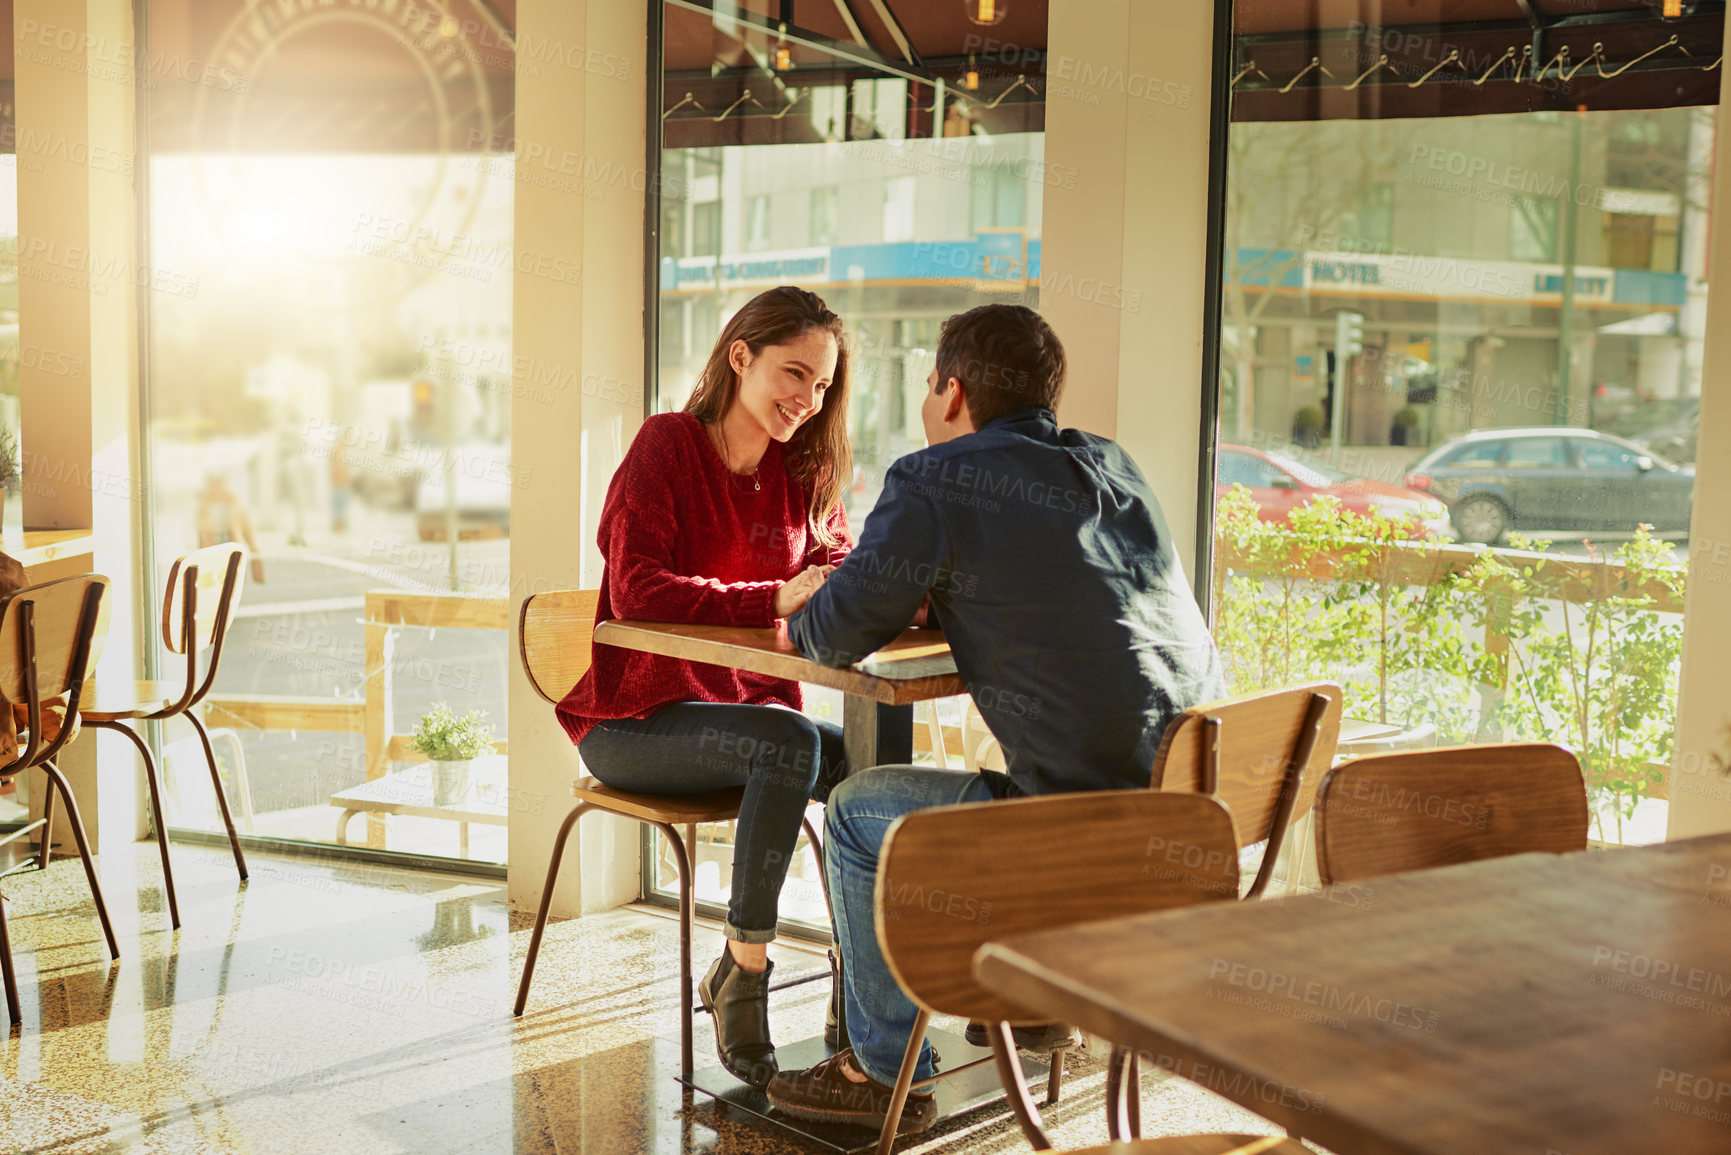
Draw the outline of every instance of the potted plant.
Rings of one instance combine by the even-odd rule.
[[[462,801],[469,792],[472,760],[494,749],[493,727],[486,722],[487,713],[478,709],[457,717],[446,702],[436,702],[417,722],[411,744],[413,749],[428,756],[432,766],[434,806],[450,805]]]
[[[1420,424],[1420,413],[1414,406],[1406,405],[1396,412],[1392,421],[1390,444],[1400,446],[1417,444],[1417,431]]]

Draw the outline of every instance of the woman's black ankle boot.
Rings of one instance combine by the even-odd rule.
[[[751,972],[739,966],[725,946],[721,957],[714,963],[697,988],[702,1006],[713,1014],[718,1055],[724,1067],[737,1078],[758,1090],[764,1088],[779,1071],[768,1028],[768,991],[773,962],[767,963],[764,972]]]

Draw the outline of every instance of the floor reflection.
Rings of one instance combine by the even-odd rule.
[[[686,1094],[678,1083],[677,926],[669,917],[635,908],[550,924],[528,1012],[514,1020],[509,1011],[530,921],[507,912],[501,883],[256,853],[250,883],[238,884],[226,849],[188,845],[174,848],[184,927],[172,933],[165,924],[155,847],[145,842],[99,863],[124,957],[109,961],[76,858],[4,880],[26,1022],[0,1039],[0,1150],[36,1153],[477,1153],[798,1152],[789,1140]],[[1270,1127],[1195,1087],[1150,1082],[1144,1113],[1151,1134]],[[1062,1147],[1101,1143],[1103,1065],[1082,1061],[1072,1069],[1065,1100],[1048,1117]],[[1027,1147],[1000,1107],[945,1123],[912,1151],[1024,1151]],[[789,1041],[820,1033],[829,984],[819,981],[778,993],[771,1016],[777,1035]],[[778,975],[825,969],[822,954],[778,944]],[[704,928],[695,953],[704,962],[721,948],[718,932]],[[714,1054],[706,1017],[695,1031],[700,1060]]]

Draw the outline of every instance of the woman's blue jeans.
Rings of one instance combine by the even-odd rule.
[[[824,801],[846,772],[841,728],[779,706],[675,702],[659,708],[647,718],[604,721],[596,725],[578,745],[584,764],[604,785],[624,791],[674,795],[700,793],[738,786],[745,788],[736,830],[731,891],[725,935],[740,942],[767,943],[776,937],[778,902],[809,800]]]

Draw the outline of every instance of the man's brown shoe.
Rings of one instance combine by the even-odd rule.
[[[1048,1055],[1059,1049],[1079,1048],[1083,1042],[1080,1030],[1067,1024],[1055,1023],[1012,1027],[1013,1040],[1018,1050],[1040,1055]],[[964,1039],[971,1045],[985,1048],[991,1045],[986,1024],[971,1020],[964,1031]]]
[[[844,1049],[804,1071],[778,1073],[770,1082],[765,1092],[772,1106],[794,1117],[824,1122],[851,1124],[881,1131],[894,1089],[867,1076],[864,1082],[854,1082],[841,1070],[844,1062],[859,1069],[850,1048]],[[909,1092],[898,1126],[898,1134],[912,1134],[926,1131],[937,1121],[934,1094]]]

